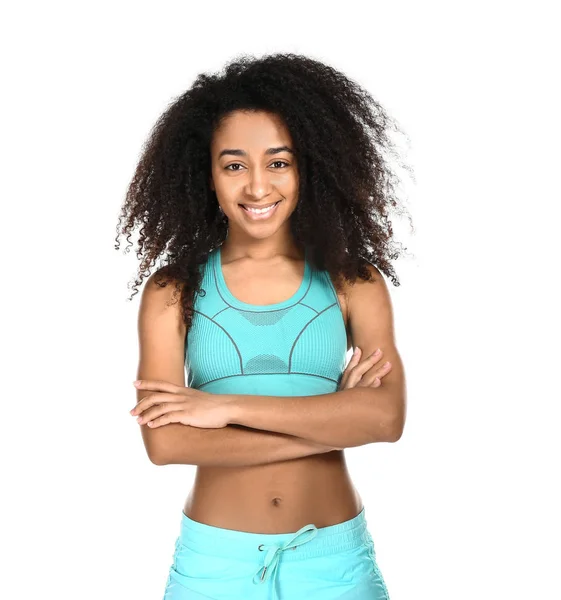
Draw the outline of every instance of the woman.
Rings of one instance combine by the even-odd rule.
[[[279,53],[260,58],[237,58],[219,75],[199,75],[192,88],[173,102],[157,123],[146,145],[126,197],[121,232],[127,235],[140,224],[141,275],[160,254],[167,252],[167,262],[147,279],[139,312],[139,358],[136,407],[130,413],[138,418],[148,456],[153,463],[197,465],[195,484],[185,503],[164,599],[388,599],[387,589],[379,569],[361,498],[346,470],[344,449],[374,442],[397,442],[405,422],[405,373],[394,341],[391,302],[381,271],[398,281],[388,260],[396,257],[387,212],[398,204],[392,192],[393,175],[381,152],[392,147],[387,131],[390,118],[363,89],[333,69],[308,57]],[[357,350],[345,368],[349,348]]]

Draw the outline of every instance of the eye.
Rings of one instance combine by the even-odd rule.
[[[230,169],[230,167],[235,166],[243,166],[239,163],[230,163],[232,164],[226,166],[225,168],[226,170],[237,171],[241,169]],[[285,166],[283,167],[287,167],[290,166],[289,164],[284,161],[277,160],[279,161],[273,161],[272,165],[277,164],[281,164]]]

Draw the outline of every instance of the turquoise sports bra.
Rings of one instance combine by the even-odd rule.
[[[347,338],[343,316],[337,295],[328,273],[316,270],[306,258],[304,276],[299,288],[292,297],[280,303],[265,305],[255,305],[242,302],[232,295],[226,285],[222,270],[220,246],[209,253],[208,260],[202,267],[201,293],[195,293],[192,324],[187,335],[185,362],[188,373],[187,386],[218,394],[244,394],[286,396],[312,395],[335,392],[345,367],[347,348]]]

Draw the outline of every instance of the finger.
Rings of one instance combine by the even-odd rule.
[[[392,367],[390,363],[385,363],[383,366],[376,369],[366,375],[363,376],[358,385],[366,387],[374,385],[375,378],[380,380],[380,386],[382,383],[382,378],[390,372]]]
[[[361,348],[357,346],[354,351],[348,365],[353,365],[358,363],[360,359],[362,352]]]
[[[134,382],[135,389],[143,390],[147,390],[164,392],[171,393],[177,393],[182,388],[177,385],[167,381],[159,380],[138,380]]]
[[[358,364],[362,352],[360,348],[356,347],[354,352],[343,374],[340,384],[341,387],[344,387],[348,378],[351,369]]]
[[[371,373],[364,374],[358,385],[366,387],[373,385],[376,378],[380,379],[380,384],[382,383],[381,379],[390,372],[392,367],[391,363],[387,362],[380,367],[373,369]]]
[[[156,405],[159,405],[166,401],[171,402],[176,402],[180,400],[180,398],[182,402],[185,399],[175,394],[159,393],[153,393],[155,394],[150,394],[142,398],[137,404],[130,412],[131,415],[138,415],[144,412],[148,409]]]
[[[171,423],[177,423],[181,422],[181,411],[172,411],[160,416],[152,419],[145,424],[152,429]]]
[[[348,385],[349,387],[353,387],[358,384],[362,377],[368,370],[372,368],[375,363],[379,361],[383,353],[380,349],[378,349],[366,358],[359,364],[353,368],[349,376]]]
[[[161,403],[163,404],[158,404],[142,412],[137,419],[138,424],[145,424],[171,412],[177,412],[185,408],[182,403],[180,406],[176,403]]]
[[[138,418],[136,420],[139,424],[143,424],[166,411],[162,408],[167,405],[163,404],[165,403],[160,404],[147,402],[142,404],[140,402],[131,413]],[[147,395],[141,402],[143,402],[149,398]]]
[[[383,351],[379,348],[368,356],[357,366],[357,370],[361,372],[362,374],[366,372],[371,369],[374,365],[380,361],[383,355]]]

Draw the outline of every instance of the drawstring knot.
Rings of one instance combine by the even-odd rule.
[[[253,577],[253,583],[264,583],[269,577],[273,576],[273,588],[274,598],[277,599],[276,586],[277,566],[283,551],[290,549],[294,549],[298,546],[308,542],[316,536],[318,531],[316,526],[312,524],[307,524],[298,531],[282,545],[270,545],[260,544],[259,549],[263,551],[267,549],[263,565],[258,570]],[[255,579],[259,576],[259,579]]]

